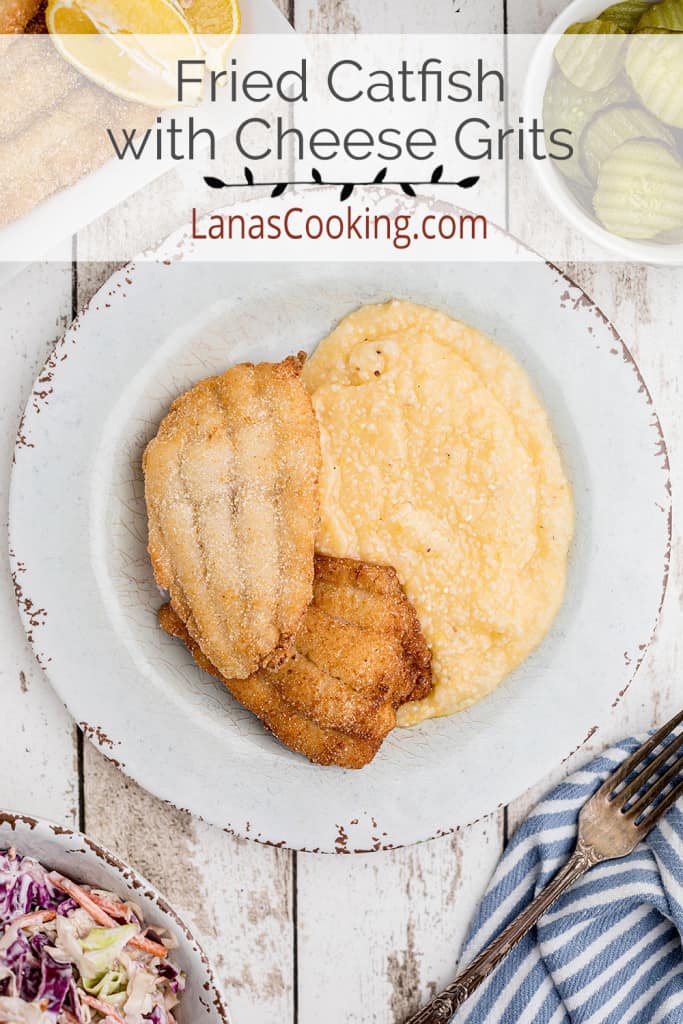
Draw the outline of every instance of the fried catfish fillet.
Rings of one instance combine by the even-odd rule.
[[[304,355],[276,364],[240,364],[221,375],[200,382],[174,401],[155,438],[148,444],[143,460],[149,528],[149,551],[158,584],[170,591],[171,605],[190,637],[220,674],[230,679],[245,679],[264,665],[276,665],[285,657],[313,595],[314,540],[319,518],[318,481],[321,460],[319,431],[309,396],[300,376]]]
[[[159,621],[165,632],[184,640],[200,667],[219,678],[242,704],[259,717],[284,744],[318,764],[360,769],[372,760],[386,736],[396,724],[396,710],[403,702],[424,698],[431,688],[431,657],[412,605],[408,601],[392,568],[316,554],[313,601],[302,621],[292,653],[278,669],[261,669],[246,680],[229,679],[219,672],[191,637],[170,605],[160,608]]]
[[[23,33],[40,8],[40,0],[0,0],[0,34]]]

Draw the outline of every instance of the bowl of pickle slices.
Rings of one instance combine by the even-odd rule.
[[[547,138],[558,129],[571,132],[572,153],[568,158],[541,161],[536,164],[546,193],[572,224],[608,251],[630,259],[669,264],[683,263],[683,0],[623,0],[600,9],[600,0],[574,0],[552,25],[531,61],[526,90],[526,108],[537,109],[542,98],[543,127]]]

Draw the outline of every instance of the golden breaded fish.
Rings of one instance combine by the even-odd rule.
[[[0,0],[0,34],[23,33],[40,8],[40,0]]]
[[[300,377],[303,355],[277,364],[241,364],[218,376],[201,381],[175,401],[155,437],[148,445],[143,459],[149,527],[149,551],[158,584],[170,591],[171,605],[192,639],[221,674],[230,679],[245,679],[262,666],[277,664],[286,655],[313,595],[314,539],[318,521],[318,478],[321,458],[319,432],[309,396]]]
[[[159,621],[165,632],[184,640],[200,667],[222,680],[232,694],[264,723],[284,744],[319,764],[359,769],[371,761],[396,721],[396,709],[408,700],[422,699],[431,689],[431,658],[414,612],[392,568],[316,555],[314,596],[296,638],[294,651],[279,668],[260,670],[246,680],[225,679],[194,641],[170,605],[160,608]]]
[[[62,61],[65,74],[53,74],[54,62],[50,59],[46,87],[23,80],[24,87],[32,90],[29,103],[13,94],[3,103],[0,112],[0,226],[16,220],[60,190],[74,184],[87,173],[111,159],[111,144],[102,126],[124,125],[142,130],[154,116],[149,107],[124,101],[82,79],[76,87],[59,94],[47,91],[60,80],[66,89],[72,70]],[[24,50],[29,45],[22,36],[8,52]]]
[[[62,58],[57,51],[39,35],[31,34],[15,39],[3,57],[0,67],[0,84],[3,100],[0,104],[0,139],[13,139],[14,145],[24,149],[24,143],[34,137],[38,143],[38,132],[41,128],[47,137],[39,140],[38,160],[48,152],[52,159],[56,158],[58,148],[50,130],[54,115],[62,114],[62,127],[67,128],[67,122],[62,113],[68,112],[72,100],[79,103],[80,95],[72,94],[81,86],[88,85],[75,69]],[[82,118],[83,109],[77,109],[76,118]],[[29,129],[38,125],[36,133],[33,137]],[[88,92],[94,93],[95,87],[90,85]],[[83,120],[78,126],[83,130]]]

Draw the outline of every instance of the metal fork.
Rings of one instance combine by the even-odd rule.
[[[683,722],[683,710],[654,734],[621,764],[581,809],[578,821],[578,836],[574,852],[566,864],[532,902],[472,962],[453,982],[420,1011],[409,1018],[404,1024],[445,1024],[564,892],[593,866],[601,862],[624,857],[631,853],[657,822],[683,794],[683,731],[677,735],[675,731]]]

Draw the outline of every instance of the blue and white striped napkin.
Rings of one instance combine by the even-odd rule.
[[[679,802],[628,858],[598,865],[565,894],[453,1019],[458,1024],[683,1024],[683,809]],[[611,771],[643,740],[631,739],[608,751],[551,792],[519,828],[501,860],[470,929],[460,967],[465,966],[533,897],[554,875],[574,849],[578,811]]]

